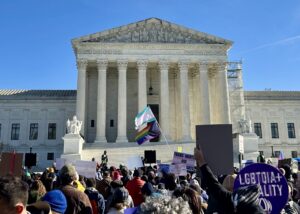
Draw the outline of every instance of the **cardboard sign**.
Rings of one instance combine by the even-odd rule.
[[[170,173],[174,173],[177,176],[186,176],[187,174],[187,169],[186,164],[181,163],[179,164],[174,164],[170,165],[170,169],[169,171]]]
[[[192,171],[194,171],[195,161],[194,156],[190,154],[182,153],[178,152],[174,152],[173,159],[172,163],[175,164],[182,164],[182,163],[186,165],[187,170]]]
[[[62,158],[56,158],[56,163],[55,161],[56,165],[56,170],[61,170],[61,169],[66,163],[66,159]]]
[[[20,177],[22,174],[22,167],[23,157],[23,153],[2,153],[1,157],[0,168],[0,176],[4,176],[9,175],[16,176]]]
[[[223,174],[231,174],[233,171],[233,149],[232,128],[232,124],[220,124],[218,125],[196,125],[196,143],[197,147],[202,149],[205,159],[208,164],[214,173],[218,175]]]
[[[128,169],[133,169],[143,167],[143,163],[141,157],[137,155],[136,156],[132,156],[127,159],[127,165]]]
[[[86,177],[87,178],[95,178],[96,170],[96,164],[98,163],[91,161],[85,161],[77,160],[75,163],[75,167],[78,174]]]
[[[252,164],[242,169],[235,180],[234,186],[234,190],[236,190],[240,187],[258,184],[261,189],[259,201],[260,205],[266,213],[275,214],[279,213],[283,209],[287,202],[288,198],[288,187],[287,182],[285,178],[278,169],[270,165],[261,163],[255,163],[257,164]]]

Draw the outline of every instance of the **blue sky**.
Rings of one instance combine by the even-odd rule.
[[[234,45],[229,53],[229,61],[243,60],[244,84],[246,90],[263,90],[268,87],[274,90],[300,90],[300,0],[282,1],[276,0],[128,0],[20,0],[0,0],[0,39],[1,43],[0,50],[0,88],[5,89],[76,89],[77,73],[75,63],[75,57],[71,45],[71,39],[126,24],[142,20],[151,17],[155,17],[234,41]]]

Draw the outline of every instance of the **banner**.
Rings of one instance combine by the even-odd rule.
[[[132,169],[133,171],[133,169],[143,167],[143,163],[141,157],[138,155],[134,156],[128,157],[127,161],[127,165],[128,169]]]
[[[2,153],[1,157],[0,168],[0,176],[4,176],[9,175],[16,176],[20,177],[22,174],[22,167],[23,157],[23,153]]]
[[[55,160],[56,166],[55,165],[56,169],[57,170],[61,170],[61,169],[66,163],[66,159],[62,158],[56,158],[56,162]]]
[[[283,209],[286,204],[288,200],[288,187],[287,182],[285,178],[278,169],[270,165],[261,163],[255,163],[257,164],[252,164],[242,169],[235,180],[234,186],[234,190],[236,190],[240,187],[258,184],[260,185],[261,191],[259,201],[260,205],[266,213],[274,214],[278,214]]]
[[[176,152],[174,152],[172,163],[175,164],[183,164],[181,163],[185,164],[188,171],[194,171],[195,164],[195,160],[193,155],[184,153]]]
[[[186,164],[181,163],[179,164],[171,164],[169,170],[170,173],[174,173],[177,176],[186,176],[187,174],[187,169]]]
[[[96,172],[96,165],[97,163],[93,161],[87,161],[77,160],[75,163],[75,167],[78,174],[83,176],[87,178],[95,178]]]

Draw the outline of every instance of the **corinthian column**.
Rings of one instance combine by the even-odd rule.
[[[161,128],[163,133],[167,139],[168,140],[170,140],[169,129],[169,125],[170,121],[169,120],[169,80],[168,73],[169,63],[166,61],[161,61],[159,62],[160,74],[160,98],[161,114],[160,118],[161,118],[160,122]],[[163,140],[162,137],[161,140]]]
[[[230,114],[229,97],[228,87],[227,74],[227,67],[225,63],[221,63],[218,67],[218,71],[217,75],[218,75],[217,81],[218,79],[219,91],[220,89],[219,93],[220,107],[221,113],[220,117],[221,121],[220,122],[224,124],[230,124],[231,122]]]
[[[181,106],[182,126],[182,136],[181,141],[184,142],[189,142],[193,139],[191,137],[190,126],[191,122],[190,119],[190,115],[189,96],[188,77],[188,62],[183,61],[178,63],[180,71],[180,94]]]
[[[145,60],[141,60],[137,62],[138,70],[138,112],[140,112],[146,107],[147,103],[147,91],[146,86],[147,84],[146,79],[147,61]]]
[[[200,88],[200,104],[199,102],[200,108],[200,124],[209,124],[211,123],[210,114],[210,104],[209,89],[208,82],[209,84],[208,71],[208,64],[206,63],[200,63],[199,66]]]
[[[86,76],[87,64],[88,64],[87,60],[77,60],[78,77],[77,82],[77,89],[76,108],[76,115],[78,119],[78,120],[82,121],[82,125],[80,133],[84,136],[85,136],[85,114],[86,94]]]
[[[108,61],[104,59],[100,59],[102,60],[97,60],[98,72],[98,84],[97,105],[97,117],[96,136],[95,143],[105,143],[107,142],[105,134],[106,134],[106,87],[107,67]]]
[[[120,60],[117,62],[118,66],[118,72],[119,76],[118,83],[118,135],[116,141],[117,142],[128,142],[127,135],[127,90],[126,81],[127,83],[126,76],[128,60]]]

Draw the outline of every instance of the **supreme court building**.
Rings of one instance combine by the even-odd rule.
[[[96,148],[104,149],[111,147],[119,149],[124,145],[128,146],[120,154],[134,151],[135,144],[134,139],[136,134],[134,119],[137,113],[149,105],[159,121],[162,130],[170,145],[177,145],[195,142],[195,126],[201,124],[233,124],[233,133],[239,133],[239,121],[243,119],[252,119],[252,128],[259,137],[259,150],[265,152],[265,156],[270,156],[272,151],[283,151],[288,157],[298,155],[300,140],[300,92],[283,92],[265,91],[245,92],[243,88],[242,67],[241,62],[231,62],[228,58],[228,52],[233,44],[231,41],[174,24],[157,18],[150,18],[145,20],[119,27],[73,39],[72,43],[77,65],[77,90],[0,90],[0,135],[1,151],[12,151],[29,152],[30,147],[38,153],[39,161],[48,164],[62,153],[63,143],[62,138],[65,133],[67,119],[76,115],[83,123],[81,133],[85,141],[85,151],[89,151],[85,157],[90,160],[91,154],[90,148],[94,148],[93,154],[100,153]],[[162,145],[158,141],[150,144]]]

